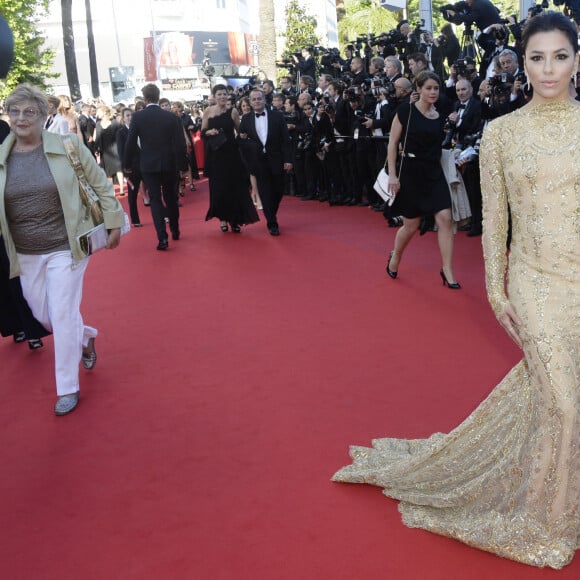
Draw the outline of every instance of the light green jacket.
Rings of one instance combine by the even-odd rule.
[[[51,173],[56,183],[62,206],[69,242],[74,260],[79,261],[86,257],[77,241],[78,236],[88,231],[94,226],[81,200],[79,189],[79,183],[73,168],[67,157],[61,135],[43,131],[42,136],[44,150]],[[113,187],[103,171],[97,164],[90,152],[82,143],[76,135],[69,135],[76,149],[87,180],[93,187],[100,200],[104,216],[104,222],[107,229],[120,228],[124,223],[124,213],[121,206],[115,197]],[[7,160],[16,139],[14,133],[10,133],[0,147],[0,228],[10,261],[10,278],[18,276],[20,272],[16,251],[7,222],[4,199],[6,180]],[[34,167],[30,168],[31,177],[34,178]]]

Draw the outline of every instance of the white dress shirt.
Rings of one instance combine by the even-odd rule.
[[[268,114],[265,108],[264,111],[264,115],[256,116],[255,121],[256,132],[264,148],[265,153],[265,146],[267,141],[268,133]]]

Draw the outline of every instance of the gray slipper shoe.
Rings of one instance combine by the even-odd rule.
[[[79,399],[79,392],[77,392],[72,394],[61,396],[57,399],[54,410],[55,414],[59,416],[65,415],[71,412],[77,407]]]

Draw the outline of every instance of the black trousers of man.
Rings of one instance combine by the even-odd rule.
[[[178,184],[176,171],[154,172],[153,173],[143,172],[142,177],[150,195],[152,216],[159,242],[166,242],[168,239],[165,221],[165,217],[168,217],[170,229],[174,239],[179,237],[179,213],[177,195],[177,190]]]
[[[263,212],[266,219],[268,228],[278,227],[277,214],[284,190],[284,179],[285,173],[273,173],[270,165],[264,156],[258,163],[255,175],[257,182],[258,189],[263,208]]]

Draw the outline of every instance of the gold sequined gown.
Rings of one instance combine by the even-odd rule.
[[[534,566],[561,568],[571,561],[580,539],[580,393],[579,386],[580,364],[579,334],[580,308],[580,106],[570,101],[527,106],[491,123],[484,134],[480,155],[482,188],[484,199],[484,251],[488,297],[497,316],[507,301],[504,283],[508,259],[505,252],[508,202],[512,212],[513,234],[509,260],[507,296],[523,322],[520,333],[524,346],[524,359],[516,365],[478,408],[460,425],[448,434],[437,433],[426,440],[374,439],[373,448],[351,447],[352,464],[335,473],[333,481],[372,484],[384,488],[384,495],[401,500],[399,507],[405,524],[451,537],[481,549]]]

